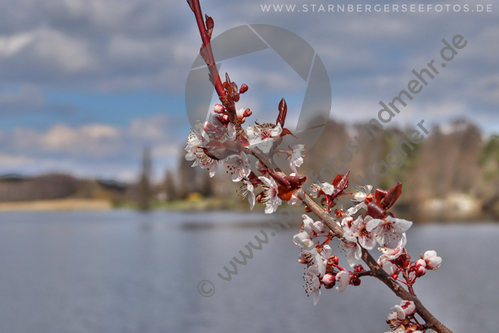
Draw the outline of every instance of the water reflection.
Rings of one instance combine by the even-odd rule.
[[[189,214],[158,212],[144,214],[126,211],[106,212],[20,213],[0,213],[0,328],[0,332],[62,332],[292,332],[315,331],[354,332],[358,331],[383,332],[388,329],[384,322],[390,308],[399,301],[377,281],[365,278],[359,288],[348,287],[344,294],[333,290],[325,292],[315,308],[302,289],[303,266],[295,262],[299,251],[290,239],[297,229],[284,230],[270,239],[238,273],[229,283],[216,276],[261,229],[267,230],[269,221],[258,215],[231,213],[195,213]],[[410,253],[416,256],[428,249],[435,249],[444,261],[440,271],[430,272],[416,284],[416,292],[437,317],[456,331],[495,332],[498,295],[493,278],[499,271],[495,254],[498,250],[499,227],[494,224],[460,225],[445,224],[412,227],[408,236]],[[197,289],[198,282],[205,279],[212,281],[217,292],[210,298],[201,297]],[[333,250],[339,254],[339,249],[333,245]]]

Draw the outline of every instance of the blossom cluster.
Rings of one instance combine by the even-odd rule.
[[[357,193],[344,193],[343,185],[340,180],[346,178],[340,175],[337,179],[336,185],[325,182],[321,184],[312,184],[309,190],[311,196],[315,198],[322,198],[321,202],[325,209],[330,209],[333,196],[339,194],[350,195],[357,204],[347,210],[339,209],[335,211],[335,221],[342,229],[341,247],[346,254],[346,258],[349,265],[354,270],[348,270],[340,266],[338,257],[332,254],[331,248],[327,244],[334,237],[321,221],[314,221],[306,214],[302,215],[303,221],[300,232],[294,236],[293,241],[302,249],[297,262],[307,265],[307,272],[304,278],[306,282],[306,293],[313,296],[314,305],[318,303],[321,293],[321,287],[329,289],[338,283],[337,290],[343,292],[347,285],[360,286],[360,277],[371,275],[358,263],[364,251],[374,250],[377,244],[381,254],[377,261],[390,277],[406,285],[413,294],[413,286],[417,278],[424,276],[427,270],[439,270],[442,261],[433,250],[427,251],[417,260],[413,263],[406,249],[407,239],[407,233],[413,222],[397,218],[388,210],[400,195],[401,185],[398,184],[388,191],[377,189],[375,193],[371,193],[372,187],[368,186],[362,187]],[[391,331],[400,332],[418,332],[422,326],[413,319],[417,309],[413,302],[403,301],[401,305],[397,305],[388,318],[388,323]],[[360,210],[365,210],[365,214],[356,216]],[[326,237],[325,242],[317,241],[321,237]]]
[[[406,285],[411,295],[415,296],[413,286],[417,279],[425,275],[427,270],[438,270],[442,261],[433,250],[427,251],[413,262],[406,249],[408,231],[413,223],[396,217],[390,210],[402,193],[402,184],[397,184],[387,191],[378,188],[373,192],[372,186],[357,187],[355,192],[347,192],[349,185],[349,173],[336,175],[332,183],[324,182],[310,185],[308,196],[302,187],[307,177],[298,175],[298,169],[304,162],[304,145],[297,144],[284,150],[279,147],[285,135],[293,135],[284,125],[287,109],[284,99],[279,103],[279,114],[275,123],[256,123],[245,128],[241,127],[252,114],[250,109],[235,109],[234,101],[239,101],[239,95],[249,89],[245,84],[239,89],[228,77],[223,86],[231,101],[224,103],[233,109],[217,104],[209,121],[195,123],[188,138],[186,146],[186,159],[193,162],[192,166],[199,166],[208,171],[212,178],[220,168],[225,168],[233,182],[242,182],[239,192],[243,198],[248,198],[252,210],[256,203],[265,204],[265,214],[275,213],[284,200],[291,205],[303,204],[308,197],[305,211],[310,212],[315,204],[315,214],[329,216],[328,221],[315,221],[306,214],[302,215],[303,222],[299,233],[293,237],[294,243],[300,247],[299,262],[306,265],[304,277],[306,294],[312,297],[314,305],[319,301],[322,287],[329,289],[335,288],[340,292],[344,292],[348,285],[360,286],[362,277],[376,275],[358,263],[362,258],[365,262],[370,250],[378,249],[380,253],[376,263],[386,272],[387,277]],[[395,307],[387,321],[392,332],[410,332],[425,331],[415,318],[416,306],[411,301],[404,301]],[[334,255],[329,243],[335,237],[339,237],[342,250],[346,255],[348,266],[342,267],[338,256]],[[273,158],[274,154],[285,154],[292,172],[288,175],[274,165]],[[348,196],[352,205],[347,210],[337,199]],[[253,171],[249,155],[257,158]]]
[[[221,104],[216,104],[214,109],[215,115],[211,121],[207,121],[203,124],[197,121],[192,128],[185,147],[186,153],[185,158],[189,161],[194,161],[192,167],[198,166],[209,171],[210,177],[214,176],[219,168],[224,167],[234,182],[243,182],[239,191],[243,198],[248,198],[252,210],[256,201],[266,205],[265,213],[270,214],[275,212],[283,200],[291,204],[301,204],[301,200],[291,191],[299,188],[306,178],[297,176],[297,168],[301,166],[303,162],[304,145],[300,144],[295,145],[285,150],[276,149],[284,136],[292,133],[282,127],[284,120],[278,120],[276,124],[268,123],[248,125],[243,134],[236,135],[236,126],[230,122],[227,111]],[[261,153],[270,156],[281,153],[286,154],[290,169],[294,172],[287,176],[283,177],[271,172],[260,160],[255,163],[255,169],[259,176],[252,169],[247,155],[255,148],[261,151]],[[240,109],[236,114],[240,123],[244,123],[247,117],[251,116],[251,111]],[[259,185],[262,191],[255,195],[255,191]]]

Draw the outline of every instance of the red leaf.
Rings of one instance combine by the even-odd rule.
[[[206,22],[206,28],[209,30],[213,29],[214,25],[214,20],[209,16],[205,14]]]
[[[280,199],[284,201],[288,201],[291,200],[292,196],[292,191],[291,193],[290,189],[285,186],[281,185],[279,185],[278,188],[278,195]]]
[[[273,173],[269,171],[270,176],[279,184],[285,186],[287,188],[291,188],[291,184],[285,178],[280,176],[280,175]]]
[[[402,185],[403,184],[399,183],[398,184],[392,187],[388,192],[383,201],[383,208],[388,209],[390,209],[395,203],[400,196],[402,191]]]
[[[286,176],[285,178],[289,183],[291,185],[291,189],[293,190],[297,189],[306,181],[306,177],[304,176]]]
[[[383,199],[385,198],[388,192],[384,190],[380,189],[376,189],[375,194],[375,199],[378,204],[381,204]]]
[[[188,3],[191,10],[194,11],[194,9],[193,5],[192,0],[187,0],[187,4]]]
[[[278,107],[279,113],[276,121],[276,125],[281,123],[281,127],[284,127],[284,125],[287,113],[287,106],[286,102],[284,98],[282,98],[280,102]],[[291,134],[291,132],[288,133]]]
[[[291,135],[297,139],[298,139],[293,133],[286,128],[283,128],[281,133],[280,137],[284,137],[284,136],[289,134],[290,135]]]
[[[346,174],[344,176],[338,175],[337,175],[333,181],[333,184],[335,188],[333,193],[331,196],[334,198],[338,196],[344,192],[348,187],[349,186],[349,182],[348,177],[349,179],[350,170],[348,170]]]
[[[376,219],[380,218],[384,218],[386,214],[385,210],[380,206],[377,204],[373,202],[371,202],[368,204],[367,215],[369,215]]]

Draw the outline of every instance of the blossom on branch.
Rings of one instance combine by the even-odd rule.
[[[344,270],[342,271],[340,271],[336,276],[336,281],[340,282],[340,286],[337,286],[336,288],[339,292],[343,292],[346,288],[350,282],[350,278],[351,276],[349,272]]]
[[[424,253],[423,258],[425,260],[426,264],[426,268],[432,270],[437,270],[441,267],[442,258],[436,255],[438,254],[433,250],[429,250]]]
[[[389,216],[383,219],[374,219],[370,216],[367,216],[365,220],[367,221],[367,229],[369,232],[373,232],[378,243],[382,246],[392,248],[396,247],[401,237],[401,234],[405,233],[412,225],[412,222],[402,219],[400,219]]]
[[[292,147],[291,146],[289,151],[288,149],[288,155],[287,160],[290,162],[289,165],[292,171],[296,174],[298,173],[296,168],[299,167],[303,164],[304,160],[303,161],[302,151],[304,151],[306,147],[302,144],[297,144]]]
[[[241,152],[240,154],[236,154],[228,156],[224,161],[224,164],[231,176],[233,182],[240,182],[243,178],[248,177],[251,171],[250,169],[251,167],[248,159],[245,153]]]
[[[264,190],[263,192],[259,194],[257,198],[258,202],[266,204],[265,213],[270,214],[274,213],[279,205],[281,205],[282,201],[278,196],[278,187],[274,179],[271,177],[268,178],[264,176],[257,177],[262,181]]]
[[[273,145],[275,140],[279,139],[282,132],[282,128],[280,124],[274,125],[270,123],[265,123],[261,124],[257,124],[253,126],[248,126],[246,131],[250,145],[246,148],[259,148],[263,153],[268,154]]]
[[[254,208],[255,202],[254,185],[249,180],[243,179],[243,184],[240,189],[241,193],[241,195],[243,199],[247,197],[250,204],[250,208],[251,210]]]
[[[343,219],[342,224],[343,229],[345,234],[344,235],[346,238],[347,236],[351,239],[357,239],[358,244],[360,244],[364,249],[370,250],[374,248],[376,243],[374,236],[368,231],[367,226],[362,216],[359,216],[355,221],[351,218],[347,218]]]
[[[379,249],[382,253],[378,260],[378,265],[379,263],[382,267],[386,261],[391,261],[396,259],[405,251],[406,241],[407,243],[406,235],[407,234],[403,233],[400,240],[396,247],[392,249],[384,247],[385,248],[379,248]]]

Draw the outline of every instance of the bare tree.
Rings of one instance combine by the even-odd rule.
[[[151,203],[152,191],[151,184],[152,168],[151,153],[149,147],[145,147],[143,151],[142,165],[142,169],[138,189],[138,198],[139,208],[142,210],[149,210],[151,207]]]

